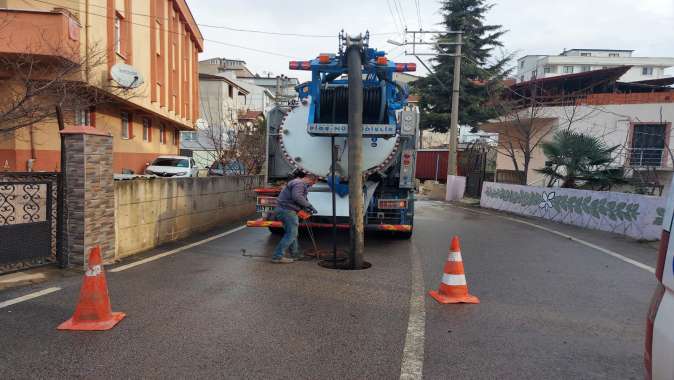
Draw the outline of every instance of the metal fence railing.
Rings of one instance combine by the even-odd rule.
[[[663,166],[663,158],[664,148],[632,148],[628,150],[627,155],[629,159],[629,166],[634,167],[659,167]]]

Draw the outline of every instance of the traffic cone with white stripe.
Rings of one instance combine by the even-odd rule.
[[[468,293],[468,288],[465,275],[460,248],[459,239],[456,235],[452,240],[450,249],[447,261],[444,267],[444,272],[441,283],[437,291],[433,290],[429,291],[429,295],[439,302],[444,304],[457,303],[464,303],[477,304],[480,302],[478,298]]]
[[[57,329],[62,330],[100,331],[112,329],[119,321],[125,317],[125,314],[120,312],[112,312],[111,309],[107,285],[100,252],[100,247],[97,246],[91,249],[87,264],[87,268],[81,289],[79,302],[74,313],[73,317],[59,325]]]

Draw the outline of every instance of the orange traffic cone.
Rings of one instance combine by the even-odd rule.
[[[438,291],[432,290],[428,292],[434,299],[443,304],[456,303],[466,303],[477,304],[480,302],[478,298],[469,294],[460,250],[459,238],[455,235],[452,240],[448,258],[444,268],[444,273]]]
[[[58,330],[72,330],[95,331],[108,330],[115,326],[119,321],[125,317],[124,313],[111,311],[109,296],[100,253],[100,247],[97,246],[91,249],[88,262],[88,270],[86,271],[80,293],[80,298],[73,317],[58,326]]]

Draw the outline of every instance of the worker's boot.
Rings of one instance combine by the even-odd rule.
[[[273,263],[280,264],[287,264],[292,263],[296,260],[289,258],[285,257],[282,257],[278,258],[272,258],[271,262]]]

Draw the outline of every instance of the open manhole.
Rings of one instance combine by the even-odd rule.
[[[320,257],[318,264],[320,266],[328,269],[349,270],[361,270],[370,268],[372,266],[371,263],[364,261],[360,268],[353,268],[350,260],[347,251],[343,250],[339,250],[336,259],[333,256],[332,251],[328,251],[327,254],[318,256]]]

